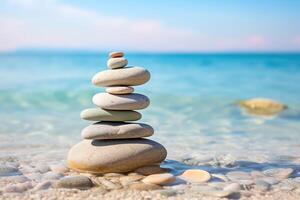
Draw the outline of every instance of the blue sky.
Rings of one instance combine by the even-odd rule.
[[[13,51],[19,49],[49,49],[84,49],[104,51],[109,50],[179,52],[217,52],[246,51],[300,51],[300,11],[300,1],[294,0],[202,0],[177,1],[166,0],[162,1],[154,0],[145,0],[141,1],[133,0],[116,0],[112,1],[102,0],[89,0],[85,1],[73,0],[0,0],[0,51]]]

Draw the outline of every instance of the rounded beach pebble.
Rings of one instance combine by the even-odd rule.
[[[148,97],[144,95],[135,93],[126,95],[114,95],[106,93],[99,93],[95,95],[94,95],[92,100],[94,104],[102,108],[102,109],[115,110],[138,110],[146,108],[150,103],[150,101]]]
[[[90,125],[83,129],[81,133],[83,138],[86,139],[117,139],[136,138],[147,137],[152,136],[154,132],[153,128],[149,125],[141,123],[135,123],[115,122],[100,122]]]
[[[106,92],[112,94],[130,94],[134,92],[134,88],[129,86],[114,86],[112,87],[108,87],[106,88]]]
[[[211,176],[209,172],[203,170],[195,169],[188,169],[190,170],[186,170],[180,177],[186,181],[194,183],[199,183],[208,182],[211,178]]]
[[[113,58],[122,57],[124,56],[124,53],[122,52],[111,52],[109,55],[109,57]]]
[[[146,175],[158,174],[165,173],[169,172],[169,169],[163,168],[162,168],[158,165],[151,165],[147,166],[144,166],[139,168],[134,171],[139,174]]]
[[[126,58],[122,57],[118,57],[114,58],[110,58],[107,62],[107,64],[108,68],[113,69],[121,68],[125,67],[128,63],[128,60]]]
[[[150,79],[150,75],[149,71],[141,67],[126,67],[128,68],[123,68],[112,70],[108,70],[102,71],[94,75],[92,79],[92,83],[97,86],[107,87],[110,86],[132,86],[141,85],[145,83]]]
[[[150,165],[155,163],[162,162],[166,158],[167,152],[165,148],[160,144],[154,141],[146,139],[124,139],[120,140],[84,140],[73,146],[69,152],[67,161],[70,168],[79,171],[83,172],[98,173],[105,173],[114,172],[118,173],[123,172],[129,172],[146,165]]]
[[[153,174],[146,177],[141,181],[145,182],[143,183],[150,184],[164,185],[175,182],[176,179],[172,174],[168,173],[165,173],[161,174]]]
[[[104,110],[100,108],[90,108],[82,111],[80,115],[82,119],[93,121],[136,121],[140,119],[141,119],[142,115],[139,113],[135,111],[118,111],[108,110]]]
[[[242,101],[239,103],[241,107],[245,108],[246,111],[251,114],[260,115],[265,115],[267,116],[274,115],[278,114],[284,110],[287,109],[287,106],[281,103],[270,99],[260,98],[253,98],[255,99],[251,99]]]
[[[55,187],[60,188],[70,188],[83,189],[87,189],[93,187],[93,183],[92,182],[88,177],[84,176],[67,176],[69,177],[65,177],[58,181],[55,185]]]

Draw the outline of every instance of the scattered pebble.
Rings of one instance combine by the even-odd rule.
[[[166,173],[170,171],[170,170],[166,168],[162,168],[158,165],[151,165],[147,166],[141,167],[136,170],[135,171],[135,172],[140,174],[148,176],[147,175],[157,174],[164,173]]]
[[[59,180],[55,185],[56,187],[61,188],[70,188],[83,189],[87,189],[93,187],[93,183],[92,182],[88,177],[82,176],[68,176]]]
[[[53,182],[49,181],[46,181],[39,183],[32,189],[36,191],[43,190],[50,188],[52,186]]]
[[[140,182],[139,183],[135,183],[130,186],[131,189],[138,190],[156,190],[161,189],[161,186],[154,184],[148,184]]]
[[[36,170],[41,173],[45,173],[49,171],[50,171],[50,167],[47,165],[40,164],[36,166],[35,165]]]
[[[209,172],[203,170],[193,169],[188,169],[190,170],[186,170],[183,174],[180,175],[180,179],[181,178],[189,182],[195,183],[199,183],[208,182],[211,178],[211,176]]]
[[[0,176],[9,176],[21,174],[18,169],[19,168],[13,167],[15,166],[4,165],[0,165]]]
[[[178,192],[178,190],[170,189],[165,189],[163,190],[156,190],[155,193],[157,193],[163,196],[169,197],[172,196],[176,196]]]
[[[1,179],[4,180],[8,182],[15,183],[23,183],[29,181],[30,179],[23,175],[19,175],[15,176],[8,176]]]
[[[69,171],[69,168],[63,164],[57,164],[55,165],[50,165],[51,172],[52,171],[58,173],[65,173]]]
[[[124,176],[124,174],[118,173],[107,173],[103,175],[105,176],[103,177],[120,177]]]
[[[229,172],[225,175],[231,180],[234,181],[244,180],[248,180],[252,179],[252,178],[249,173],[241,171],[231,171],[233,172]]]
[[[253,178],[261,178],[266,177],[265,174],[259,171],[251,171],[250,174]]]
[[[235,192],[222,190],[210,189],[201,189],[203,190],[199,189],[201,190],[197,190],[197,193],[204,195],[206,195],[215,197],[224,198],[222,197],[227,197],[233,194]]]
[[[240,192],[241,188],[240,184],[236,183],[232,183],[230,184],[223,188],[225,189],[222,190],[226,191],[230,191],[236,193]]]
[[[163,173],[165,174],[156,174],[150,175],[143,179],[142,181],[147,184],[151,184],[164,185],[174,182],[176,179],[172,174],[168,173]]]
[[[259,180],[255,181],[255,187],[253,188],[260,190],[260,191],[264,191],[264,192],[269,190],[271,186],[270,184],[262,180]]]
[[[64,175],[62,173],[58,173],[50,171],[50,172],[45,173],[43,177],[43,180],[57,180],[63,177]]]
[[[122,187],[123,186],[119,183],[115,183],[111,181],[104,179],[103,180],[102,178],[101,183],[106,189],[110,190],[121,189]]]
[[[29,173],[31,174],[26,174],[26,177],[31,180],[37,182],[39,182],[42,178],[42,174],[40,173]]]
[[[12,185],[7,185],[9,186],[4,187],[3,191],[9,193],[20,193],[32,188],[33,187],[31,183],[32,182],[26,182],[24,183],[20,183]]]
[[[259,179],[262,180],[270,184],[270,185],[274,185],[280,182],[278,181],[280,180],[275,179],[277,178],[271,177],[266,177]]]
[[[126,176],[120,177],[120,179],[119,179],[122,184],[123,185],[125,186],[130,184],[130,183],[138,181],[144,178],[144,176],[140,175],[136,174],[138,175]]]
[[[280,180],[286,179],[289,178],[294,171],[292,168],[271,168],[273,169],[269,169],[262,172],[267,176],[275,177],[276,178]]]
[[[214,179],[221,180],[225,182],[228,182],[229,180],[225,175],[221,174],[212,174],[212,176]]]

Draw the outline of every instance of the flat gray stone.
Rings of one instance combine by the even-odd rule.
[[[107,93],[99,93],[95,95],[94,95],[92,100],[94,104],[98,106],[103,109],[114,110],[138,110],[146,108],[150,103],[150,101],[148,97],[144,95],[135,93],[130,94],[116,95],[111,94]]]
[[[256,181],[255,182],[255,188],[262,191],[268,191],[270,189],[271,185],[268,183],[262,180],[258,180]]]
[[[141,85],[145,83],[150,80],[150,75],[149,71],[141,67],[128,67],[124,68],[116,69],[112,70],[108,70],[102,71],[93,76],[92,81],[93,84],[97,86],[107,87],[108,86],[132,86]]]
[[[241,189],[241,187],[239,183],[232,183],[230,184],[225,187],[224,188],[223,190],[227,191],[231,191],[235,193],[238,193]]]
[[[142,166],[144,166],[162,162],[166,157],[167,153],[165,148],[160,144],[154,141],[146,139],[122,139],[118,140],[84,140],[72,147],[68,154],[68,160],[67,158],[68,165],[71,169],[82,172],[97,173],[104,173],[115,172],[117,173],[134,171],[136,169]]]
[[[0,165],[0,176],[11,176],[21,174],[21,172],[19,172],[18,168],[12,166],[6,165]]]
[[[227,190],[228,191],[216,189],[211,187],[205,186],[201,186],[203,187],[196,187],[192,188],[193,191],[203,195],[211,196],[216,197],[222,198],[223,197],[227,197],[233,194],[234,192]]]
[[[55,187],[60,188],[70,188],[83,189],[87,189],[93,187],[93,183],[92,182],[88,177],[84,176],[67,176],[69,177],[65,177],[58,181],[55,185]]]
[[[273,169],[269,169],[262,172],[267,176],[274,177],[281,180],[284,179],[285,179],[289,178],[294,171],[292,168],[271,168]]]
[[[53,183],[52,181],[44,181],[42,182],[37,184],[33,189],[34,191],[45,190],[51,187]]]
[[[233,181],[248,180],[252,179],[252,178],[249,173],[241,171],[231,171],[233,172],[228,172],[226,175],[229,179]]]
[[[62,173],[58,173],[50,171],[46,173],[45,173],[42,179],[45,180],[57,180],[63,177],[64,175]]]
[[[81,134],[84,139],[117,139],[136,138],[147,137],[152,136],[154,132],[153,128],[149,125],[141,123],[136,123],[116,122],[99,122],[88,126],[82,130]]]
[[[93,121],[136,121],[142,118],[141,114],[135,111],[118,111],[108,110],[104,110],[100,108],[90,108],[82,111],[80,115],[82,119]]]

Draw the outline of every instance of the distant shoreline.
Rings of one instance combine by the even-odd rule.
[[[126,55],[133,55],[150,56],[154,55],[171,56],[200,56],[198,55],[205,56],[273,56],[271,55],[278,56],[300,56],[300,51],[244,51],[239,51],[221,52],[223,51],[215,52],[175,52],[177,51],[171,52],[153,52],[133,51],[129,51]],[[107,55],[107,51],[87,50],[70,50],[58,49],[52,50],[43,49],[39,50],[26,50],[4,51],[0,51],[0,56],[34,56],[57,55],[75,55],[86,56],[84,55],[91,56],[100,56]]]

